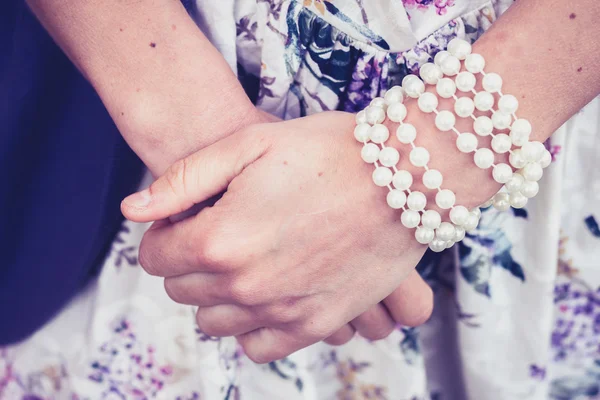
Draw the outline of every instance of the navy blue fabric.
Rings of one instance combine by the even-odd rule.
[[[94,275],[122,221],[119,205],[121,198],[135,190],[143,169],[142,164],[121,138],[110,117],[95,92],[54,43],[22,1],[4,0],[0,10],[0,211],[2,215],[0,222],[0,345],[18,341],[32,333],[59,311]]]

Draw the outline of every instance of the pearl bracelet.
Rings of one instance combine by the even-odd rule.
[[[452,131],[457,135],[456,146],[463,153],[474,153],[473,159],[477,167],[483,169],[492,168],[492,178],[504,186],[498,193],[481,207],[493,206],[499,210],[504,211],[511,207],[522,208],[539,190],[538,180],[542,177],[544,168],[551,163],[551,155],[541,142],[529,141],[532,126],[527,120],[517,117],[518,101],[515,96],[502,93],[502,78],[497,74],[484,72],[485,60],[481,55],[472,53],[471,45],[464,40],[454,39],[448,44],[448,51],[439,52],[432,63],[424,64],[419,71],[421,79],[416,75],[407,75],[402,82],[402,87],[396,86],[386,92],[384,98],[375,98],[368,107],[356,115],[355,138],[364,145],[360,154],[365,162],[374,164],[373,179],[376,185],[388,187],[387,204],[394,209],[402,209],[401,222],[406,228],[416,228],[415,237],[419,243],[426,244],[434,251],[439,252],[463,239],[466,232],[476,228],[481,214],[479,208],[469,211],[465,206],[455,205],[455,194],[450,190],[441,188],[443,178],[440,172],[428,167],[429,153],[425,148],[417,146],[414,141],[417,133],[414,125],[404,122],[408,112],[403,103],[405,96],[417,99],[418,108],[425,113],[435,113],[435,125],[441,132]],[[442,222],[440,214],[434,210],[426,210],[427,199],[424,193],[410,190],[413,180],[411,172],[395,168],[401,156],[396,149],[384,146],[390,135],[388,128],[382,124],[387,116],[391,121],[399,123],[396,133],[399,142],[412,146],[408,157],[412,165],[424,168],[423,183],[426,188],[436,191],[436,204],[442,209],[450,209],[450,222]],[[456,117],[473,119],[473,129],[478,136],[492,136],[491,148],[479,147],[477,136],[470,132],[460,132],[455,127]],[[438,110],[438,98],[435,93],[425,92],[425,84],[435,85],[438,96],[454,99],[454,114],[447,110]],[[509,153],[509,163],[494,163],[495,154]],[[482,91],[475,91],[477,73],[482,76]],[[457,91],[474,94],[474,98],[456,96]],[[475,110],[492,113],[491,117],[474,115]],[[500,96],[497,110],[492,109],[495,103],[494,92]],[[467,71],[460,71],[462,60]],[[508,129],[510,134],[497,132]]]

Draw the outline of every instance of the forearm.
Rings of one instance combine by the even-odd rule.
[[[497,72],[503,79],[503,92],[516,96],[519,101],[518,117],[529,119],[533,127],[531,140],[544,141],[559,127],[591,100],[600,93],[600,84],[597,67],[600,63],[600,42],[598,38],[597,20],[600,16],[600,4],[592,0],[584,0],[576,2],[563,2],[555,0],[519,0],[473,45],[473,52],[482,54],[486,61],[485,72]],[[460,154],[456,148],[454,134],[437,132],[433,124],[434,116],[421,113],[414,103],[409,106],[409,122],[415,122],[420,133],[417,142],[431,150],[431,167],[440,169],[444,175],[445,187],[455,190],[459,202],[473,206],[482,203],[493,195],[501,186],[492,179],[490,170],[480,170],[474,166],[472,155]],[[456,128],[463,132],[473,132],[473,121],[469,118],[457,118]],[[440,99],[440,109],[453,109],[454,100]],[[489,145],[489,138],[480,138],[480,145]],[[496,157],[497,162],[505,162],[506,155]]]
[[[257,116],[254,109],[227,63],[199,30],[178,0],[155,0],[144,2],[125,2],[116,0],[96,2],[72,0],[28,0],[29,5],[55,40],[96,89],[125,139],[156,176],[160,175],[175,161],[215,141],[249,123]]]
[[[598,22],[600,15],[600,3],[594,0],[563,1],[557,0],[518,0],[474,46],[474,51],[483,54],[487,63],[486,70],[499,73],[504,79],[504,92],[514,94],[520,102],[518,115],[529,119],[534,127],[532,139],[544,141],[562,124],[600,93],[600,82],[598,68],[600,64],[600,46]]]

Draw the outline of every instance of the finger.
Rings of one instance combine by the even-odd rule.
[[[165,290],[170,298],[177,303],[202,307],[210,307],[229,303],[222,287],[222,281],[223,277],[212,273],[192,273],[188,274],[170,277],[165,278],[164,283]]]
[[[230,304],[224,304],[211,307],[201,307],[197,310],[196,319],[199,329],[204,333],[210,336],[220,337],[231,336],[235,336],[256,330],[261,327],[261,324],[250,310]]]
[[[391,334],[395,327],[395,322],[389,314],[386,308],[382,304],[378,304],[373,306],[350,322],[351,324],[362,337],[371,340],[379,340],[385,338]]]
[[[416,270],[413,270],[394,292],[384,299],[384,303],[393,319],[398,323],[408,326],[417,326],[426,322],[431,315],[433,308],[433,293],[430,287],[425,283]]]
[[[223,222],[220,214],[211,207],[207,207],[199,212],[196,216],[182,220],[174,224],[156,222],[144,235],[139,250],[139,262],[148,274],[165,277],[172,277],[197,272],[220,272],[229,267],[236,257],[228,237],[223,238],[220,234]]]
[[[324,340],[325,343],[336,346],[342,345],[350,341],[353,337],[355,333],[354,327],[350,324],[346,324],[341,328],[333,334]]]
[[[195,272],[212,272],[211,267],[198,256],[204,245],[203,241],[207,237],[200,231],[202,225],[198,225],[194,222],[201,219],[205,224],[208,217],[204,215],[209,213],[210,209],[204,209],[197,216],[183,220],[171,225],[166,219],[153,224],[149,230],[145,232],[139,247],[139,263],[148,274],[163,277],[172,277]]]
[[[242,172],[244,168],[262,156],[267,148],[267,141],[257,135],[258,129],[246,129],[223,139],[173,164],[167,171],[146,189],[128,196],[121,204],[121,209],[124,216],[135,222],[147,222],[165,218],[185,211],[195,204],[206,200],[224,190],[234,178]]]
[[[237,337],[238,342],[242,345],[246,355],[255,363],[262,364],[282,359],[297,351],[318,341],[318,338],[311,341],[294,337],[290,332],[272,328],[261,328],[254,331],[246,333]]]

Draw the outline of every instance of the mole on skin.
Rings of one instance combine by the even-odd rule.
[[[152,42],[150,43],[150,47],[155,48],[156,47],[156,43]]]
[[[582,71],[582,67],[579,67],[577,70],[577,72],[581,72]]]
[[[570,19],[574,19],[576,18],[576,14],[575,13],[571,13],[569,16]]]

